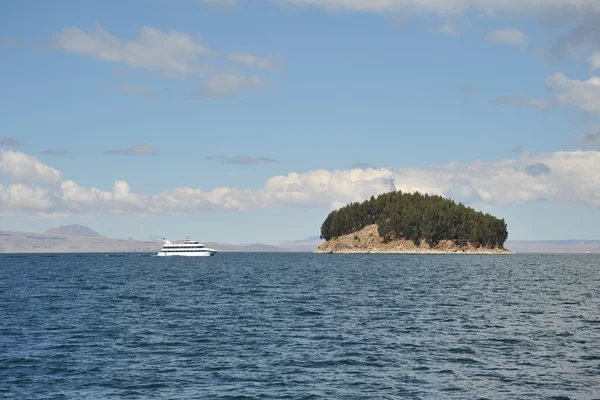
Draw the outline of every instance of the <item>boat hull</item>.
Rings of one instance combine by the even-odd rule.
[[[166,257],[171,257],[175,256],[184,257],[206,257],[213,256],[218,252],[216,251],[192,252],[162,252],[162,251],[157,254],[157,256]]]

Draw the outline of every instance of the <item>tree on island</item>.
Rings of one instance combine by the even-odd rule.
[[[404,193],[398,191],[383,194],[361,203],[352,203],[330,213],[322,224],[320,236],[324,241],[359,231],[371,224],[377,224],[380,236],[387,242],[398,239],[412,240],[418,246],[424,239],[432,248],[443,240],[452,240],[456,245],[463,246],[469,243],[477,247],[502,247],[508,236],[507,225],[504,220],[475,210],[462,204],[440,196],[416,193]]]

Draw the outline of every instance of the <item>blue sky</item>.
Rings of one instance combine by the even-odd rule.
[[[60,224],[81,223],[112,237],[191,236],[207,241],[276,243],[318,234],[322,220],[332,208],[385,191],[388,177],[395,176],[397,188],[447,195],[508,220],[509,239],[599,239],[600,141],[600,79],[595,77],[600,64],[600,4],[592,0],[507,1],[355,0],[180,0],[119,1],[115,2],[27,1],[0,5],[0,117],[0,229],[41,231]]]

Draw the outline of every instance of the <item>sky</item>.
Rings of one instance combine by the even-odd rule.
[[[110,237],[145,239],[158,236],[235,243],[275,243],[318,235],[322,221],[331,210],[390,190],[392,177],[398,190],[442,195],[507,220],[510,240],[600,239],[600,2],[593,0],[133,0],[95,2],[26,0],[0,3],[0,229],[39,232],[59,225],[79,223]]]

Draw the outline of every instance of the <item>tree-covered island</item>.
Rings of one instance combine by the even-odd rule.
[[[317,249],[317,253],[458,253],[507,253],[503,246],[508,236],[507,225],[504,220],[475,210],[462,204],[440,196],[397,191],[383,194],[361,203],[352,203],[330,213],[321,226],[321,236],[326,242]]]

